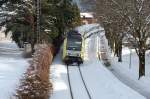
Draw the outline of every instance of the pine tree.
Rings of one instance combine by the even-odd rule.
[[[76,4],[72,4],[74,3],[70,0],[41,0],[41,6],[40,25],[40,37],[42,42],[52,42],[57,46],[61,46],[56,44],[58,41],[63,39],[63,36],[64,32],[75,27],[75,26],[80,25],[80,12]],[[10,20],[3,23],[5,24],[2,24],[6,26],[6,35],[10,30],[12,33],[12,37],[15,42],[20,46],[20,43],[24,42],[28,42],[32,45],[32,49],[33,48],[36,42],[37,37],[36,32],[36,8],[35,4],[36,2],[32,0],[8,0],[6,4],[6,7],[9,12],[13,12],[15,14],[11,14],[13,15],[6,17]]]
[[[21,0],[17,0],[14,2],[8,2],[7,6],[9,11],[15,13],[10,17],[8,17],[12,19],[5,23],[6,27],[6,29],[5,33],[7,34],[10,30],[12,33],[12,38],[19,46],[20,47],[21,47],[23,42],[26,42],[33,43],[34,35],[33,37],[34,31],[34,18],[35,14],[33,10],[33,5],[32,7],[33,2],[30,0],[23,1]]]
[[[61,43],[59,42],[62,42],[64,33],[68,30],[69,30],[75,27],[76,26],[80,25],[80,12],[76,4],[73,4],[72,0],[48,0],[48,2],[50,6],[49,12],[53,19],[53,21],[52,21],[55,28],[57,28],[57,34],[55,34],[55,38],[53,38],[53,44],[55,45],[57,52]]]

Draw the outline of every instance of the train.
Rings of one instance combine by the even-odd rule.
[[[62,56],[63,61],[66,65],[70,65],[76,63],[77,63],[78,66],[83,63],[84,55],[83,56],[84,52],[83,54],[84,48],[84,40],[82,36],[79,32],[75,30],[72,30],[68,32],[67,33],[64,40],[63,47],[63,56],[62,54],[63,58]]]

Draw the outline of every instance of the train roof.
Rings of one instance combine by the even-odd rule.
[[[69,36],[76,35],[81,36],[81,35],[77,30],[74,30],[70,31],[66,34]]]
[[[69,31],[67,34],[67,38],[73,38],[82,40],[82,36],[78,31],[72,30],[73,31]]]

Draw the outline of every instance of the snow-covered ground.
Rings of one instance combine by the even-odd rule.
[[[93,99],[101,99],[99,98],[106,99],[145,99],[145,97],[141,95],[124,84],[119,80],[100,62],[96,56],[97,52],[96,54],[96,38],[95,36],[91,36],[91,38],[86,39],[85,44],[86,47],[85,52],[85,60],[83,65],[81,65],[81,71],[82,71],[85,82],[92,98]],[[62,55],[60,54],[62,53],[60,50],[60,52],[56,57],[54,60],[53,64],[51,66],[51,80],[53,84],[54,90],[52,96],[51,95],[50,99],[71,99],[70,94],[68,83],[67,74],[67,67],[63,64],[61,59]],[[72,68],[70,72],[71,78],[71,82],[73,93],[76,98],[74,99],[89,99],[84,95],[86,95],[82,86],[82,85],[79,74],[77,71],[78,70],[74,67],[70,67]]]
[[[6,39],[2,39],[2,41],[0,41],[0,91],[1,89],[0,95],[0,99],[11,99],[11,96],[15,94],[16,87],[20,86],[19,85],[19,81],[21,78],[23,74],[26,70],[29,64],[28,63],[26,59],[25,61],[24,57],[23,59],[21,53],[22,53],[18,48],[15,43],[10,41]]]
[[[131,50],[127,48],[123,48],[123,62],[121,63],[117,62],[117,58],[115,56],[113,59],[113,63],[111,69],[113,73],[117,77],[123,82],[132,88],[140,93],[146,97],[148,98],[146,99],[150,99],[150,86],[149,88],[150,82],[150,52],[149,54],[150,50],[148,53],[147,51],[146,58],[146,73],[145,77],[140,78],[140,80],[138,80],[139,65],[139,61],[138,57],[134,49]],[[131,66],[130,63],[130,56],[131,58]],[[130,53],[131,51],[131,55]]]

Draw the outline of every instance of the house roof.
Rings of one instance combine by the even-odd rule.
[[[83,12],[85,13],[80,13],[81,18],[94,18],[93,13],[89,12]]]

